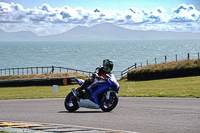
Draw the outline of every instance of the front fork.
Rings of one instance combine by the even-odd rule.
[[[106,99],[109,100],[110,98],[110,93],[112,92],[117,93],[117,92],[113,90],[110,90],[106,92]]]
[[[80,101],[79,97],[77,95],[75,88],[72,88],[71,90],[73,94],[77,99],[77,101]]]

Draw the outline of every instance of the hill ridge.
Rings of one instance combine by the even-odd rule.
[[[6,32],[2,30],[0,30],[0,41],[52,41],[90,41],[111,40],[156,40],[177,39],[199,39],[200,33],[179,32],[167,31],[158,31],[152,30],[146,31],[136,30],[132,30],[115,25],[108,23],[102,23],[104,24],[99,24],[91,26],[92,27],[83,26],[79,26],[75,27],[70,30],[60,34],[44,36],[39,36],[34,33],[30,31],[25,31],[15,32],[9,33],[11,32]]]

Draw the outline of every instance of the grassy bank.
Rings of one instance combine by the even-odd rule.
[[[200,97],[200,76],[194,76],[196,77],[175,78],[158,80],[144,81],[128,81],[124,79],[124,80],[119,81],[119,83],[121,87],[119,94],[119,96],[124,97],[190,97],[195,98]],[[69,85],[67,86],[59,86],[58,89],[58,93],[53,93],[53,87],[51,86],[41,86],[19,87],[0,87],[0,99],[20,99],[51,98],[61,98],[66,97],[66,95],[70,92],[71,88],[76,88],[79,86],[77,85]]]
[[[184,69],[191,69],[200,68],[200,59],[194,60],[195,59],[191,60],[182,60],[175,62],[177,61],[174,61],[166,63],[154,64],[142,67],[143,68],[132,70],[133,71],[129,71],[129,75],[130,74],[145,73],[158,72],[170,71]]]
[[[32,74],[16,75],[10,75],[0,76],[0,80],[10,80],[25,79],[32,79],[45,78],[47,79],[57,77],[76,77],[83,78],[87,78],[88,76],[75,72],[66,72],[64,73],[50,73],[36,74]]]

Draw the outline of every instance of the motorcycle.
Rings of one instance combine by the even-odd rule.
[[[80,98],[77,98],[75,93],[76,93],[74,88],[72,88],[72,90],[66,97],[64,103],[66,110],[71,111],[73,111],[72,112],[77,110],[81,107],[89,108],[94,109],[100,109],[105,112],[109,112],[115,108],[118,103],[118,91],[120,90],[120,86],[115,77],[113,74],[106,74],[106,78],[100,80],[95,78],[93,83],[85,88],[85,91]],[[76,79],[75,77],[76,82],[81,86],[82,85],[84,81],[80,79]]]

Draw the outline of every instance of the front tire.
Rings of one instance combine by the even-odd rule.
[[[118,103],[118,98],[117,93],[113,92],[110,93],[110,97],[108,100],[105,95],[104,95],[100,101],[100,107],[102,110],[102,111],[106,112],[110,112],[111,111],[115,108]]]
[[[74,96],[72,92],[70,92],[65,99],[64,105],[65,105],[66,110],[71,111],[69,112],[73,112],[77,110],[78,108],[79,110],[79,106],[78,103],[76,99],[74,99]]]

